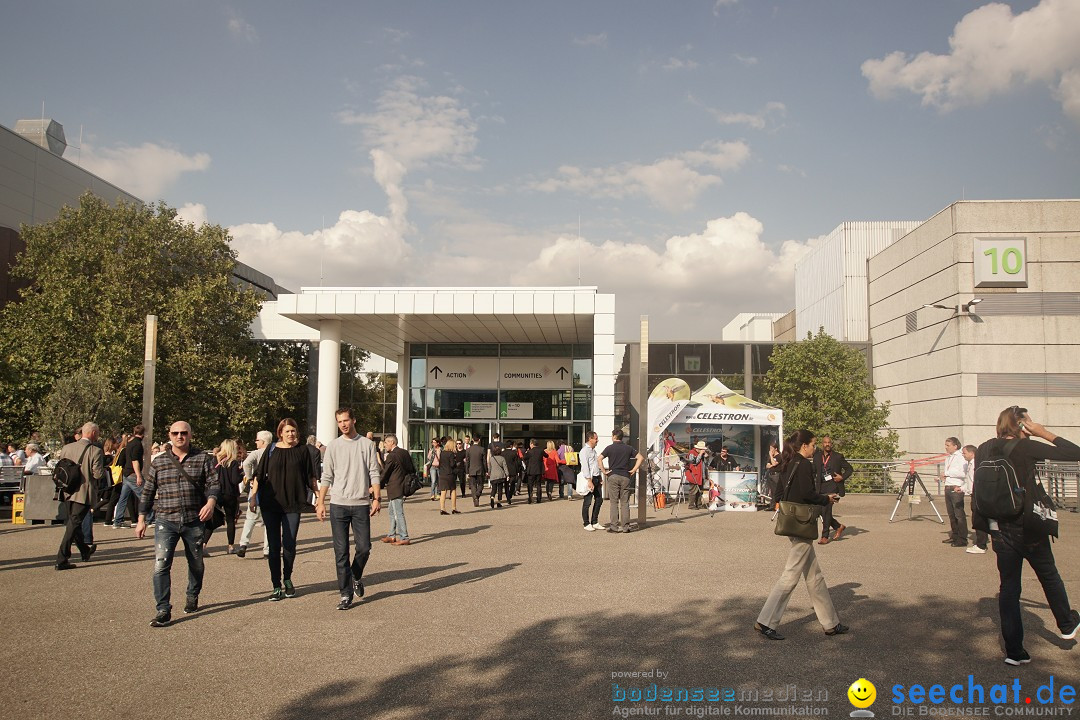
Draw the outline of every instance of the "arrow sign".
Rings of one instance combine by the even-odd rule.
[[[440,372],[444,372],[440,367],[436,365],[432,369],[428,374],[434,374],[434,378],[437,380]]]
[[[565,375],[569,372],[565,367],[560,366],[560,368],[555,373],[560,375],[560,380],[565,379]]]

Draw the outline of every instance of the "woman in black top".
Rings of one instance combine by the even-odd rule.
[[[460,453],[461,457],[460,461],[453,440],[447,440],[441,455],[440,470],[438,477],[440,513],[444,515],[451,514],[460,514],[456,507],[457,493],[456,477],[459,465],[462,479],[464,477],[464,466],[463,462],[464,452]],[[446,512],[445,505],[448,493],[451,501],[451,513]]]
[[[1023,644],[1024,636],[1020,603],[1023,562],[1027,561],[1038,577],[1062,638],[1067,640],[1074,639],[1080,630],[1080,612],[1071,608],[1064,583],[1057,569],[1046,528],[1033,513],[1033,500],[1046,494],[1036,483],[1035,466],[1040,460],[1080,461],[1080,447],[1056,435],[1031,419],[1026,408],[1013,406],[1000,412],[997,424],[997,437],[987,441],[976,450],[975,465],[977,469],[988,459],[999,458],[1004,454],[1006,442],[1016,440],[1007,457],[1015,472],[1017,482],[1024,485],[1023,512],[1013,521],[992,521],[980,515],[974,506],[972,510],[972,527],[990,533],[997,561],[1000,583],[998,602],[1002,634],[1006,651],[1005,664],[1018,665],[1029,663],[1031,659]],[[1038,437],[1047,442],[1035,442],[1031,437]]]
[[[215,453],[218,463],[217,470],[220,487],[219,505],[224,513],[227,533],[228,546],[227,553],[234,554],[235,529],[239,506],[240,485],[243,479],[243,475],[237,442],[231,439],[225,439]],[[206,556],[206,547],[209,543],[214,531],[212,519],[205,524],[203,540],[203,555]]]
[[[295,590],[291,578],[296,552],[296,542],[301,510],[308,503],[309,491],[317,493],[317,478],[311,455],[305,446],[299,444],[299,433],[296,421],[286,417],[279,424],[277,430],[278,442],[267,449],[260,460],[249,499],[252,511],[261,506],[266,535],[267,556],[273,588],[270,600],[276,601],[286,597],[295,597]]]
[[[785,569],[772,590],[754,625],[755,629],[769,639],[780,640],[785,639],[777,630],[792,593],[802,577],[805,581],[818,619],[827,636],[847,633],[850,628],[840,623],[822,573],[816,559],[812,539],[789,537],[791,545]],[[821,495],[815,488],[812,458],[816,443],[814,434],[807,430],[798,430],[786,440],[780,463],[780,486],[777,492],[777,500],[825,506],[839,501],[837,494]]]

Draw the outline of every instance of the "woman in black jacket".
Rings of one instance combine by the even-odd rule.
[[[804,578],[818,619],[827,635],[832,636],[848,632],[849,628],[840,623],[834,607],[823,575],[817,562],[812,540],[790,536],[791,547],[784,570],[771,592],[754,625],[755,629],[769,639],[780,640],[785,639],[777,630],[790,598],[800,578]],[[777,500],[826,506],[839,500],[837,494],[821,495],[815,488],[812,458],[816,443],[815,436],[809,430],[799,430],[786,439],[781,459],[780,468],[781,483],[777,493]]]
[[[463,459],[459,462],[458,454],[455,449],[456,445],[452,439],[448,439],[441,454],[440,469],[438,480],[438,485],[440,492],[439,503],[441,515],[453,514],[460,514],[456,507],[457,497],[456,473],[460,463],[462,476],[464,478],[464,470]],[[445,505],[448,493],[451,501],[451,511],[447,512]]]
[[[1080,630],[1080,612],[1071,608],[1064,583],[1057,569],[1046,528],[1033,513],[1033,500],[1044,495],[1036,484],[1035,466],[1040,460],[1080,461],[1080,447],[1065,439],[1057,436],[1030,418],[1026,408],[1013,406],[1000,412],[997,424],[997,437],[983,443],[976,451],[975,460],[977,470],[985,460],[1003,457],[1006,443],[1016,440],[1006,458],[1015,470],[1017,482],[1024,485],[1023,512],[1013,521],[994,521],[981,516],[973,504],[972,513],[972,527],[990,533],[997,560],[1000,582],[998,602],[1002,634],[1006,651],[1005,664],[1016,665],[1029,663],[1031,658],[1023,646],[1024,636],[1020,603],[1023,560],[1027,561],[1038,577],[1062,638],[1067,640],[1075,638]],[[1046,443],[1030,440],[1032,436],[1042,438]]]
[[[217,468],[220,491],[219,503],[225,518],[228,548],[227,554],[235,554],[234,546],[237,517],[239,510],[240,486],[243,480],[243,475],[237,442],[232,439],[225,439],[214,454],[218,463]],[[214,531],[212,518],[205,524],[203,540],[203,554],[206,555],[206,547],[209,543]]]

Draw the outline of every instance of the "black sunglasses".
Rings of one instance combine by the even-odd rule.
[[[188,431],[171,431],[168,433],[172,436],[186,436],[190,434],[190,432]]]

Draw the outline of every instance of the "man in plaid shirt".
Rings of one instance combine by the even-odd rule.
[[[164,627],[171,623],[171,570],[174,552],[179,539],[183,538],[189,578],[184,613],[192,613],[198,610],[198,596],[202,586],[204,567],[202,553],[203,524],[213,516],[220,491],[215,459],[212,455],[191,446],[191,427],[187,422],[179,421],[172,424],[169,431],[171,447],[152,461],[143,486],[136,534],[139,539],[145,537],[147,514],[155,511],[155,564],[153,584],[158,613],[150,624],[154,627]]]

